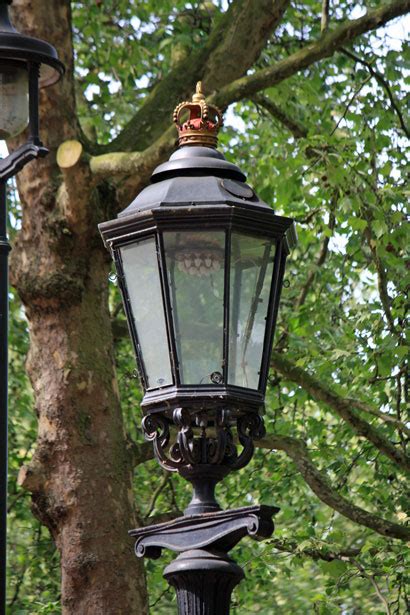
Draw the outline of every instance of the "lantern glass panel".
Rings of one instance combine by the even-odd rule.
[[[228,362],[228,384],[254,389],[258,389],[266,328],[274,261],[275,244],[274,240],[237,233],[232,233],[231,246],[230,279],[229,355]]]
[[[168,385],[173,384],[166,324],[164,313],[164,304],[162,294],[155,237],[150,237],[139,242],[122,247],[121,252],[123,270],[141,355],[145,374],[147,389],[153,389]]]
[[[5,140],[20,134],[27,127],[29,119],[28,92],[28,75],[27,70],[12,63],[8,65],[0,63],[0,140]]]
[[[180,231],[180,232],[164,232],[164,244],[168,279],[181,383],[187,385],[217,385],[223,382],[224,311],[225,233],[221,231],[203,232]]]

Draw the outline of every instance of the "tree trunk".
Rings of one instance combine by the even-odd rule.
[[[63,613],[77,615],[122,613],[141,615],[148,611],[143,566],[135,557],[126,531],[136,525],[132,500],[132,472],[126,446],[114,368],[112,339],[107,299],[107,280],[110,259],[103,247],[96,228],[99,213],[108,197],[94,185],[87,166],[79,161],[75,166],[75,178],[67,168],[63,175],[56,162],[56,148],[65,140],[78,138],[72,69],[73,62],[69,0],[47,0],[34,4],[27,0],[14,1],[14,21],[22,31],[47,40],[55,45],[68,70],[62,83],[42,93],[41,116],[42,138],[52,152],[46,160],[32,163],[19,175],[18,186],[23,208],[23,226],[12,252],[11,279],[25,306],[30,329],[30,349],[27,365],[34,391],[39,424],[37,447],[32,462],[21,470],[20,483],[31,491],[34,514],[49,528],[61,555]]]

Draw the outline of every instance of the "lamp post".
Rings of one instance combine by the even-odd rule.
[[[39,88],[48,86],[58,82],[64,71],[63,64],[59,61],[56,50],[47,42],[18,33],[9,21],[8,7],[13,0],[0,0],[0,141],[15,137],[27,129],[27,141],[11,154],[0,160],[0,456],[0,578],[0,614],[5,613],[6,589],[6,544],[7,510],[7,445],[8,423],[7,413],[8,363],[8,255],[10,248],[7,236],[6,185],[8,180],[33,159],[46,156],[48,151],[43,145],[39,136]]]
[[[164,576],[176,589],[180,615],[228,615],[231,592],[244,576],[241,568],[227,554],[246,535],[269,537],[273,531],[272,517],[279,509],[265,505],[222,511],[215,497],[215,486],[231,471],[244,467],[251,459],[254,448],[253,441],[265,434],[262,416],[271,349],[286,259],[297,239],[293,219],[277,216],[245,182],[244,173],[215,149],[223,117],[217,108],[207,104],[199,83],[192,99],[177,106],[173,116],[179,132],[179,148],[168,161],[155,169],[149,186],[114,220],[100,225],[101,234],[115,261],[127,319],[144,391],[142,427],[146,438],[153,442],[156,457],[163,468],[180,474],[193,484],[193,497],[182,517],[171,522],[130,531],[136,539],[136,555],[157,558],[165,547],[180,554],[165,570]]]

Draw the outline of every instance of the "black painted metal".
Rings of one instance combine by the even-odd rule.
[[[7,479],[8,457],[7,439],[8,429],[8,411],[7,407],[8,395],[8,254],[10,249],[7,234],[6,187],[6,182],[0,179],[0,614],[4,615],[5,611],[6,591],[6,544],[7,510]]]
[[[261,539],[270,537],[275,529],[272,518],[280,509],[276,507],[264,506],[253,506],[233,510],[187,515],[170,522],[131,530],[130,535],[136,538],[135,549],[137,557],[160,558],[162,549],[169,549],[180,554],[164,571],[164,576],[172,586],[176,588],[179,615],[228,615],[231,594],[233,589],[244,577],[243,570],[228,556],[228,552],[245,536]]]
[[[265,395],[267,383],[270,359],[270,350],[272,346],[281,293],[287,254],[284,248],[283,241],[279,241],[276,246],[274,272],[271,289],[265,334],[265,339],[264,344],[265,348],[269,348],[269,352],[265,352],[263,356],[261,369],[260,382],[260,387]]]
[[[54,47],[45,41],[24,35],[18,32],[13,26],[10,21],[8,13],[8,5],[12,3],[5,0],[0,0],[0,62],[7,63],[8,60],[19,60],[29,64],[33,62],[41,66],[40,81],[40,87],[46,87],[57,82],[64,73],[65,69],[63,65],[58,58],[57,52]]]
[[[112,251],[115,261],[120,261],[119,248],[154,234],[160,237],[162,232],[167,231],[209,230],[224,231],[230,236],[233,230],[274,240],[281,244],[282,252],[287,255],[296,242],[296,237],[293,220],[275,215],[271,209],[254,196],[255,203],[246,202],[238,197],[238,202],[234,201],[230,194],[225,197],[225,201],[218,204],[207,205],[203,203],[195,205],[178,202],[175,206],[158,204],[152,209],[145,209],[140,202],[141,210],[135,210],[138,197],[134,202],[135,207],[127,208],[129,216],[120,215],[118,219],[101,224],[99,228],[106,244]],[[179,406],[193,406],[201,408],[213,408],[215,404],[235,410],[258,411],[263,408],[266,383],[260,380],[259,390],[248,389],[228,384],[225,376],[223,385],[209,384],[190,386],[179,384],[179,373],[177,369],[177,355],[175,347],[175,332],[172,326],[171,307],[168,295],[168,289],[163,289],[164,301],[171,351],[171,363],[174,367],[174,385],[145,391],[142,406],[145,412],[165,412],[169,414]],[[228,273],[225,278],[225,353],[224,360],[226,365],[229,343],[228,337],[227,287],[226,283],[229,279]],[[125,281],[121,273],[119,281],[126,307],[130,308]],[[163,246],[160,248],[160,266],[164,285],[166,280]],[[209,177],[197,177],[196,180],[205,194],[208,183]],[[272,336],[268,335],[264,350],[264,361],[269,353]],[[135,327],[131,324],[135,349],[138,357],[138,347]],[[271,302],[277,303],[279,299],[278,292],[271,294]],[[139,365],[143,364],[143,360],[140,356],[138,360]],[[225,267],[229,267],[229,258],[225,263]],[[197,195],[191,191],[189,198]],[[267,374],[265,369],[263,374],[266,381]],[[271,318],[268,324],[274,322]],[[223,375],[227,375],[226,368]]]
[[[176,589],[179,615],[229,615],[231,596],[233,589],[245,576],[243,570],[228,555],[212,550],[195,549],[182,553],[164,570],[164,576],[168,583]]]
[[[142,426],[146,440],[153,442],[156,458],[162,467],[170,471],[178,471],[195,485],[199,476],[210,477],[211,465],[222,469],[222,473],[217,482],[228,472],[242,468],[249,463],[254,451],[254,440],[260,439],[265,433],[263,419],[255,412],[244,412],[236,417],[228,410],[208,409],[195,412],[190,408],[176,408],[170,420],[163,413],[147,414],[142,421]],[[233,431],[236,427],[238,443],[242,449],[238,450]],[[173,425],[177,427],[177,434],[172,437],[170,428]],[[197,497],[199,503],[202,498]]]
[[[235,165],[228,162],[220,152],[212,148],[200,146],[188,146],[180,148],[173,153],[168,161],[160,165],[154,170],[151,180],[153,184],[163,182],[168,179],[174,179],[179,176],[200,177],[214,176],[237,181],[244,182],[246,178],[245,174]],[[196,198],[198,194],[198,189],[194,194]],[[222,181],[220,186],[224,187]]]
[[[215,497],[215,487],[230,471],[229,466],[202,463],[190,466],[186,466],[179,469],[180,475],[191,483],[193,487],[193,493],[192,498],[188,506],[184,511],[184,515],[188,516],[218,511],[222,509],[221,508]]]
[[[161,549],[166,548],[178,553],[194,549],[214,549],[228,553],[244,537],[248,535],[258,539],[263,539],[272,535],[274,528],[272,517],[280,510],[278,507],[261,505],[246,507],[225,511],[220,511],[180,517],[172,521],[131,530],[129,534],[136,539],[135,552],[138,557],[159,558]]]
[[[121,216],[117,219],[100,224],[99,228],[108,249],[115,249],[121,245],[132,242],[158,231],[211,229],[220,230],[227,228],[269,238],[284,239],[287,253],[296,245],[296,235],[293,219],[275,215],[272,209],[253,207],[246,203],[236,202],[229,197],[226,201],[219,203],[169,203],[138,211],[130,211],[129,216]]]
[[[224,327],[223,350],[223,382],[227,385],[229,377],[229,363],[230,359],[229,354],[230,318],[230,280],[231,258],[231,239],[232,233],[230,229],[225,232],[225,254],[224,261],[225,265],[224,278],[224,297],[223,301],[224,305]]]
[[[26,143],[20,147],[5,158],[0,160],[0,181],[6,181],[15,175],[29,162],[34,159],[45,157],[48,153],[48,149],[43,146],[36,145],[32,143]]]

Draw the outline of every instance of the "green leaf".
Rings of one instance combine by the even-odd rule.
[[[338,560],[334,560],[330,562],[320,562],[320,567],[323,572],[328,575],[332,578],[338,578],[345,573],[348,567],[346,563],[342,561]]]

